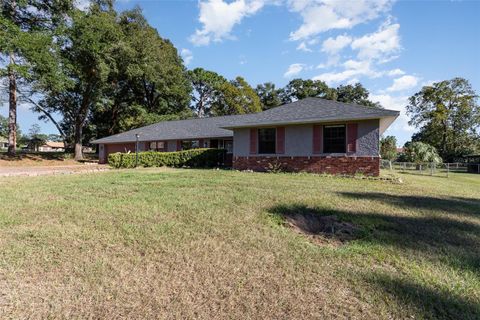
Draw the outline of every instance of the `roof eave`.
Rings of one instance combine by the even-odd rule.
[[[352,121],[356,121],[371,120],[389,118],[394,118],[390,123],[398,117],[399,113],[395,115],[375,116],[360,117],[346,118],[339,118],[321,119],[317,118],[313,119],[293,120],[289,121],[272,121],[264,122],[246,123],[234,126],[222,126],[221,128],[230,130],[244,128],[261,126],[280,125],[296,125],[303,124],[320,123],[324,123]]]
[[[187,136],[179,138],[179,137],[175,138],[169,137],[171,138],[165,138],[143,139],[139,138],[138,142],[160,141],[179,140],[190,140],[199,139],[220,138],[229,138],[233,137],[233,131],[231,135],[220,135],[198,136]],[[107,144],[105,143],[114,144],[129,143],[136,142],[136,139],[128,139],[119,141],[117,140],[107,140],[107,138],[104,138],[100,139],[94,140],[89,143],[94,144]]]

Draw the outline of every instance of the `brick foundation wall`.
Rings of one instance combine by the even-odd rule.
[[[317,156],[306,157],[274,156],[255,156],[241,157],[237,156],[233,158],[233,168],[239,170],[267,171],[270,164],[281,167],[283,171],[296,172],[304,172],[349,175],[360,173],[371,176],[379,176],[380,157],[349,157],[345,156],[341,157]]]

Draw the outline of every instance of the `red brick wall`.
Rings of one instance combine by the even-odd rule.
[[[98,162],[103,163],[107,163],[108,161],[108,155],[112,153],[121,152],[126,152],[130,151],[131,152],[135,152],[135,143],[124,143],[120,144],[105,144],[105,158],[103,159],[99,159],[100,161]]]
[[[300,172],[323,173],[332,174],[353,175],[357,173],[361,173],[372,176],[379,176],[380,157],[331,157],[323,156],[301,157],[280,156],[278,157],[259,156],[239,157],[233,157],[233,168],[239,170],[267,171],[270,163],[281,167],[284,171],[295,172]]]

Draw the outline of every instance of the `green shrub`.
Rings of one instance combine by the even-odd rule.
[[[164,166],[173,167],[215,167],[223,164],[226,151],[222,149],[193,149],[174,152],[157,152],[153,151],[141,152],[138,153],[138,166],[147,167],[160,167]],[[108,164],[114,168],[134,168],[135,166],[136,157],[135,153],[113,153],[108,156]]]

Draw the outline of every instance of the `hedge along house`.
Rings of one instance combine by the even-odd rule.
[[[265,171],[274,166],[287,171],[300,171],[335,174],[352,174],[361,173],[375,176],[379,174],[380,159],[379,152],[379,137],[399,115],[398,111],[375,108],[315,98],[307,98],[254,114],[206,118],[175,121],[166,121],[94,141],[99,145],[100,162],[106,162],[109,152],[135,152],[136,133],[139,135],[139,150],[174,151],[198,147],[225,148],[231,157],[234,169],[244,170]]]

